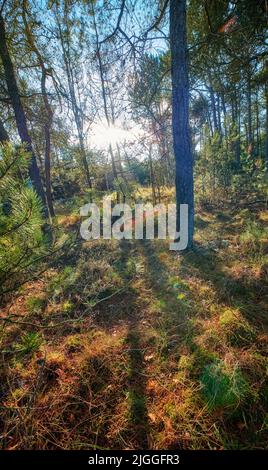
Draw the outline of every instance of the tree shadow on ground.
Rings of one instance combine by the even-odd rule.
[[[128,348],[129,360],[129,367],[127,385],[127,396],[129,404],[129,418],[128,429],[124,429],[124,434],[131,434],[132,436],[131,440],[134,444],[135,448],[142,449],[148,449],[149,444],[148,439],[149,430],[148,413],[146,402],[146,390],[147,378],[144,370],[145,366],[144,361],[144,350],[141,338],[141,331],[134,321],[130,326],[126,340],[126,344]]]
[[[193,313],[188,302],[179,300],[178,296],[182,290],[172,287],[175,282],[174,277],[166,264],[161,258],[162,251],[169,248],[161,246],[161,241],[157,240],[152,242],[148,240],[138,242],[138,249],[142,253],[144,260],[144,280],[151,292],[151,308],[150,323],[158,335],[155,345],[156,351],[160,361],[164,363],[170,358],[173,364],[180,359],[181,354],[185,344],[191,342],[194,334],[191,319]]]
[[[104,328],[107,332],[111,332],[113,328],[126,327],[124,343],[125,352],[128,356],[126,377],[122,387],[125,391],[125,395],[127,403],[127,422],[124,428],[120,430],[120,434],[129,447],[127,448],[140,449],[148,449],[149,443],[149,428],[148,415],[146,401],[146,393],[147,377],[145,373],[144,353],[146,346],[142,332],[142,323],[143,313],[137,300],[139,296],[137,290],[132,287],[131,283],[135,276],[135,267],[133,261],[134,253],[130,253],[133,247],[132,243],[127,240],[120,240],[119,245],[120,253],[113,265],[114,270],[121,278],[124,290],[114,297],[104,302],[95,319],[95,323]]]
[[[212,251],[204,252],[199,249],[194,249],[182,257],[181,266],[182,272],[195,273],[201,279],[212,284],[216,292],[218,301],[221,302],[231,308],[239,308],[248,321],[254,327],[259,326],[260,329],[268,329],[268,320],[264,306],[268,304],[268,281],[264,279],[255,278],[244,275],[237,277],[231,275],[223,270],[223,262],[218,253]]]

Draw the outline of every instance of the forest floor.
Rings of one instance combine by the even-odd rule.
[[[169,250],[167,241],[132,240],[112,241],[98,240],[80,243],[72,247],[63,257],[55,259],[50,266],[38,279],[23,286],[17,296],[1,312],[2,318],[9,315],[9,321],[1,325],[2,358],[1,380],[3,384],[1,434],[3,448],[16,449],[261,449],[268,447],[268,365],[267,361],[268,343],[268,272],[267,211],[260,207],[251,210],[250,206],[198,212],[196,219],[196,245],[194,250],[183,254]],[[64,214],[58,218],[59,225],[68,231],[77,230],[77,215]]]

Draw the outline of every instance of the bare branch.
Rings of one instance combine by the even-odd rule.
[[[122,0],[122,2],[119,15],[118,18],[116,26],[113,32],[109,35],[103,40],[99,42],[99,46],[100,45],[113,38],[113,36],[115,36],[117,32],[118,31],[122,33],[123,33],[121,28],[120,25],[122,17],[124,12],[125,4],[125,0]]]

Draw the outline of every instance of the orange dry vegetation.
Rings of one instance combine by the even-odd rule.
[[[1,430],[4,449],[164,449],[265,448],[267,441],[267,354],[268,350],[267,321],[267,253],[261,244],[257,253],[247,252],[251,232],[248,228],[244,239],[241,233],[240,214],[224,213],[230,223],[222,222],[222,213],[212,213],[199,213],[195,251],[180,254],[169,251],[166,241],[95,241],[82,243],[65,255],[64,260],[54,259],[50,269],[39,280],[25,285],[15,298],[2,309],[1,316],[10,319],[1,324],[2,357],[1,374],[3,404]],[[224,387],[224,396],[213,402],[209,399],[210,389]],[[258,219],[264,224],[263,215]],[[232,394],[235,386],[237,395]]]

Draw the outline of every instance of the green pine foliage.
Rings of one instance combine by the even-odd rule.
[[[32,263],[36,256],[40,254],[44,240],[42,232],[42,205],[40,200],[32,187],[27,175],[27,170],[29,163],[29,156],[23,147],[15,147],[9,143],[0,146],[0,287],[0,295],[20,284],[20,280],[26,276]]]

